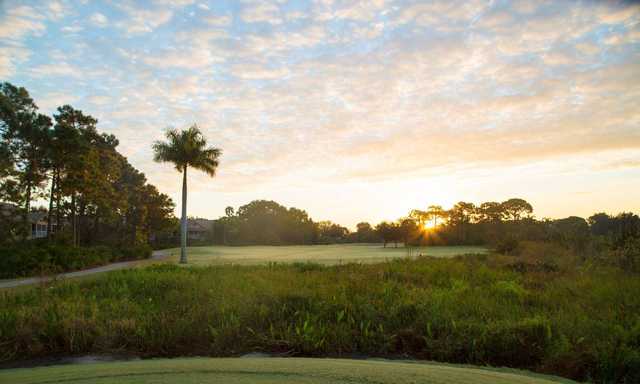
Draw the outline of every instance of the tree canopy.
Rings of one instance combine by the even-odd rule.
[[[0,241],[9,242],[26,238],[31,230],[27,217],[32,211],[31,204],[35,201],[47,201],[46,215],[49,240],[67,242],[73,245],[98,245],[146,244],[163,232],[172,231],[175,221],[173,214],[174,204],[168,196],[161,193],[152,185],[148,184],[145,175],[133,167],[117,149],[118,141],[114,135],[98,132],[97,119],[69,105],[64,105],[58,108],[52,119],[39,113],[37,106],[26,89],[3,82],[0,86],[0,202],[8,203],[17,212],[21,213],[21,232],[1,227]]]

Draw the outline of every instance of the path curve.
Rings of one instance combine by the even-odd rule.
[[[63,279],[80,277],[117,270],[130,268],[138,264],[144,260],[134,260],[130,261],[126,261],[113,263],[93,268],[78,271],[68,272],[50,276],[24,278],[7,280],[0,280],[0,289],[14,288],[21,286],[32,285],[47,282],[56,279]],[[170,256],[171,254],[170,250],[158,250],[153,252],[150,260],[162,260]]]

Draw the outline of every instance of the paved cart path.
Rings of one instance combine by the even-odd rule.
[[[70,272],[49,276],[24,278],[8,280],[0,280],[0,289],[13,288],[21,286],[38,284],[56,279],[63,279],[79,277],[123,269],[131,268],[139,264],[142,260],[135,260],[131,261],[118,262],[97,267],[78,271]],[[159,250],[153,252],[152,255],[151,260],[161,260],[171,256],[171,250]]]

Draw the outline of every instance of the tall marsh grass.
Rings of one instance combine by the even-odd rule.
[[[445,259],[425,258],[395,260],[379,264],[325,266],[310,264],[184,268],[168,265],[111,273],[93,280],[59,283],[26,291],[0,293],[0,359],[6,361],[47,356],[92,353],[128,353],[144,356],[184,356],[193,355],[232,356],[255,351],[301,356],[346,356],[363,355],[427,359],[445,362],[515,367],[597,382],[640,382],[640,278],[618,269],[590,266],[541,268],[534,262],[523,268],[510,257],[480,255]]]

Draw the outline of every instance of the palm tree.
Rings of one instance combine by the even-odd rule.
[[[221,154],[221,150],[217,148],[207,147],[207,141],[195,124],[185,130],[181,131],[174,129],[167,130],[166,135],[167,142],[157,141],[153,144],[154,158],[155,162],[169,162],[174,164],[176,170],[183,173],[182,200],[181,227],[181,251],[180,264],[187,264],[186,246],[187,230],[187,168],[192,167],[204,172],[213,178],[219,164],[218,159]]]

